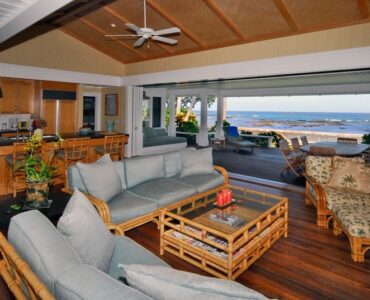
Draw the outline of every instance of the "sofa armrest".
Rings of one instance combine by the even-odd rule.
[[[327,209],[326,206],[326,195],[323,186],[312,177],[304,173],[303,175],[306,179],[306,187],[307,187],[311,186],[313,189],[315,193],[316,197],[316,202],[317,208],[322,209]]]
[[[112,232],[112,234],[120,236],[124,235],[124,231],[118,226],[113,224],[106,224],[107,228]]]
[[[109,208],[106,202],[92,195],[83,192],[83,193],[94,206],[98,212],[98,213],[104,222],[105,223],[109,224],[111,223],[111,219],[110,212]],[[73,194],[73,190],[64,188],[61,190],[66,193]]]
[[[224,167],[214,165],[213,168],[215,170],[222,174],[224,177],[224,183],[227,184],[229,183],[229,178],[228,173],[225,168],[222,168]]]

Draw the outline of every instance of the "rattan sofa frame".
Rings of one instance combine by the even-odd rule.
[[[203,195],[205,196],[214,190],[215,191],[219,190],[220,186],[215,188],[201,193],[198,193],[186,198],[169,205],[159,208],[151,212],[124,222],[115,225],[119,226],[124,232],[144,224],[152,221],[156,223],[159,229],[159,219],[162,209],[171,209],[178,206],[182,202],[186,203],[192,201],[192,199],[197,199]],[[103,221],[107,224],[112,224],[111,219],[110,210],[106,202],[92,195],[85,193],[86,196],[95,207]],[[223,167],[217,166],[213,166],[213,169],[217,171],[222,174],[224,178],[224,182],[222,186],[227,186],[229,182],[229,177],[227,171]],[[63,189],[63,191],[71,194],[74,192],[69,189]]]
[[[306,174],[302,174],[305,176],[306,180],[305,203],[308,206],[314,205],[316,209],[316,220],[317,226],[323,229],[328,229],[329,222],[330,222],[333,216],[333,212],[327,208],[326,203],[326,195],[324,189],[321,184],[317,182],[314,178],[311,177]],[[311,196],[310,190],[311,186],[316,196],[316,199]]]
[[[352,259],[356,262],[364,262],[365,260],[365,254],[369,249],[370,251],[370,238],[362,237],[356,237],[351,235],[342,224],[339,218],[335,216],[335,213],[333,216],[333,232],[336,236],[342,234],[340,233],[345,233],[347,236],[349,240],[351,249],[351,255]]]

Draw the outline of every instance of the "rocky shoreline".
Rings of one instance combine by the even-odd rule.
[[[348,138],[352,138],[357,139],[358,143],[362,143],[362,134],[339,133],[331,132],[320,132],[305,130],[298,130],[276,129],[271,129],[251,127],[238,127],[239,131],[243,130],[251,132],[256,135],[260,133],[271,132],[269,131],[274,131],[282,135],[286,139],[288,140],[295,137],[307,136],[309,142],[312,143],[322,141],[331,141],[336,142],[338,137]],[[266,126],[268,125],[263,125]]]

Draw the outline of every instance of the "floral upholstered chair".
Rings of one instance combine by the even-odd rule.
[[[334,158],[328,157],[308,156],[306,160],[306,190],[305,203],[308,205],[315,205],[317,212],[317,225],[322,228],[327,229],[329,221],[333,218],[333,231],[335,235],[339,234],[343,231],[349,237],[352,251],[352,259],[360,262],[364,261],[364,254],[369,249],[370,241],[370,166],[364,162],[362,158],[344,158],[336,156]]]
[[[314,205],[317,210],[317,225],[322,228],[327,229],[328,227],[328,223],[332,217],[333,206],[346,202],[353,203],[357,203],[369,198],[369,196],[366,191],[361,192],[361,187],[357,190],[353,189],[356,183],[351,181],[355,180],[353,176],[344,174],[343,163],[365,164],[364,160],[360,158],[344,158],[337,156],[333,157],[307,156],[305,163],[306,190],[305,199],[305,203],[308,205]],[[332,177],[334,172],[335,178]]]

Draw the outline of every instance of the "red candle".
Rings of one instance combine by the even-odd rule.
[[[224,194],[222,193],[218,193],[216,199],[218,207],[219,206],[223,206],[224,204]]]
[[[230,190],[228,190],[228,202],[230,203],[232,200],[232,191]]]

